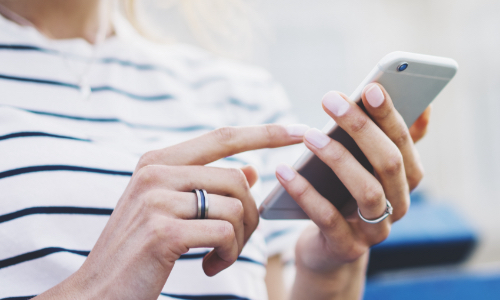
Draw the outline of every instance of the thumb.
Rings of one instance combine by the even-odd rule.
[[[254,166],[248,165],[241,168],[241,169],[246,177],[248,183],[251,188],[254,184],[255,184],[258,179],[258,173]]]

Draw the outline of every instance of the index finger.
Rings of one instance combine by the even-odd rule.
[[[173,146],[158,150],[151,151],[143,155],[136,169],[137,170],[146,165],[154,164],[173,165],[204,165],[225,157],[246,151],[267,148],[273,148],[296,144],[302,142],[304,133],[310,128],[306,125],[299,124],[286,126],[275,124],[268,124],[264,125],[239,127],[223,127],[182,143]]]

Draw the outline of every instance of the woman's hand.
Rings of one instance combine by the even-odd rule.
[[[235,261],[258,224],[259,218],[258,211],[249,189],[257,179],[257,173],[251,166],[240,169],[227,169],[202,166],[218,159],[248,150],[286,146],[301,142],[305,126],[294,126],[264,125],[260,126],[219,129],[192,140],[165,149],[149,152],[143,155],[125,191],[119,201],[99,239],[82,267],[65,281],[37,298],[58,299],[157,299],[177,259],[191,248],[204,247],[214,247],[213,251],[206,255],[203,261],[203,269],[207,275],[212,276],[228,267]],[[208,193],[210,209],[207,220],[197,219],[197,199],[192,189],[205,189]]]
[[[428,121],[429,111],[425,112],[410,131],[396,110],[387,92],[379,84],[370,84],[365,88],[362,99],[368,115],[356,104],[343,95],[335,92],[328,92],[323,99],[323,108],[355,141],[373,166],[375,174],[368,172],[341,144],[315,129],[308,130],[304,137],[305,145],[331,168],[355,198],[340,211],[316,191],[309,182],[291,168],[285,165],[277,166],[277,176],[282,185],[314,222],[301,236],[296,247],[297,277],[293,295],[297,299],[333,298],[352,299],[359,297],[362,287],[369,248],[387,238],[392,223],[403,217],[407,211],[410,203],[409,192],[418,185],[423,175],[423,170],[410,133],[417,139],[423,137]],[[365,222],[358,217],[357,206],[365,219],[376,219],[382,216],[386,209],[386,198],[393,205],[394,213],[380,223],[372,224]]]

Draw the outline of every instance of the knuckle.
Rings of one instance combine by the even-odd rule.
[[[165,201],[162,200],[166,198],[163,192],[159,190],[151,190],[146,193],[144,204],[145,208],[149,209],[149,211],[155,212],[163,208],[165,203],[163,202]]]
[[[358,115],[360,116],[356,116],[349,126],[352,132],[356,133],[360,132],[365,129],[368,122],[368,117],[365,115]]]
[[[276,129],[276,125],[274,124],[267,124],[263,125],[264,128],[266,133],[266,137],[268,141],[269,144],[270,142],[278,137],[278,133]]]
[[[368,251],[368,247],[355,242],[351,242],[347,247],[345,251],[345,258],[344,258],[347,263],[351,263],[354,262],[359,259],[362,255]]]
[[[176,230],[173,230],[172,226],[164,226],[164,223],[158,218],[150,218],[150,220],[147,224],[147,232],[149,232],[150,239],[149,240],[156,244],[157,243],[164,240],[168,237],[171,241],[170,236],[174,235],[175,231]]]
[[[185,244],[183,234],[183,226],[173,219],[157,215],[149,218],[147,223],[142,227],[146,229],[145,236],[145,241],[142,246],[161,264],[171,264],[177,260],[179,256],[189,250]]]
[[[330,144],[333,146],[329,149],[331,149],[328,154],[328,157],[331,162],[336,164],[340,164],[345,161],[348,157],[348,152],[340,143],[336,142]]]
[[[385,197],[384,191],[383,190],[381,186],[377,184],[378,185],[368,185],[365,187],[364,194],[362,201],[363,201],[363,205],[368,209],[372,209],[376,208],[380,206],[381,202]]]
[[[150,165],[147,165],[138,170],[135,177],[136,183],[140,186],[147,186],[151,184],[154,182],[155,176],[155,172],[154,167]]]
[[[293,193],[294,194],[294,198],[297,199],[301,200],[305,199],[310,192],[311,186],[308,184],[302,184],[294,187],[295,189]]]
[[[244,216],[244,209],[243,205],[241,201],[237,199],[235,199],[230,202],[231,204],[228,205],[228,209],[232,217],[233,215],[234,217],[234,218],[238,220],[242,220]]]
[[[392,139],[396,146],[401,147],[404,145],[405,145],[411,140],[409,130],[406,126],[405,124],[401,124],[399,129],[398,130],[398,134]]]
[[[402,170],[404,164],[403,163],[403,159],[401,154],[399,151],[395,151],[394,154],[389,155],[389,156],[385,161],[383,164],[382,169],[383,173],[389,176],[393,176],[399,174]]]
[[[338,224],[339,220],[338,213],[333,209],[326,209],[321,212],[318,217],[318,225],[322,228],[334,229]]]
[[[379,110],[379,114],[376,117],[377,120],[379,121],[383,121],[389,118],[395,112],[395,108],[392,107],[392,108],[380,111]]]
[[[245,175],[241,169],[235,168],[231,168],[230,170],[229,168],[230,175],[235,181],[237,185],[241,187],[241,186],[246,187],[247,185],[247,180]]]
[[[230,146],[233,144],[235,135],[236,135],[236,128],[227,126],[228,127],[222,127],[215,130],[213,132],[215,139],[219,144],[226,146]]]
[[[154,164],[156,155],[156,151],[148,151],[141,156],[137,165],[137,169],[140,169],[144,167],[149,165]]]
[[[173,219],[169,219],[168,222],[161,222],[166,225],[159,227],[161,226],[156,225],[157,235],[161,239],[160,244],[165,252],[164,257],[168,257],[168,253],[171,252],[180,254],[188,251],[189,250],[185,242],[185,238],[183,235],[185,226],[181,223]],[[155,223],[160,223],[159,221]]]
[[[142,187],[149,187],[155,183],[158,179],[159,178],[169,170],[169,167],[165,166],[147,165],[139,169],[135,175],[135,179],[136,183],[137,184]]]

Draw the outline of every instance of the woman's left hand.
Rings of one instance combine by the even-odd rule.
[[[420,138],[425,134],[430,109],[426,110],[410,130],[394,107],[390,97],[380,84],[370,84],[364,90],[362,100],[368,115],[355,103],[342,94],[330,92],[323,97],[323,108],[355,141],[373,166],[375,174],[372,174],[363,167],[343,145],[315,129],[311,129],[305,134],[304,141],[307,147],[331,168],[355,198],[340,211],[316,191],[309,182],[294,170],[284,164],[277,167],[277,176],[282,185],[314,222],[301,236],[296,246],[296,261],[299,275],[304,273],[328,275],[345,277],[335,279],[335,284],[341,286],[347,281],[353,281],[352,276],[341,276],[337,271],[347,265],[356,265],[358,269],[365,267],[369,248],[387,238],[392,223],[403,217],[407,211],[410,203],[409,192],[418,185],[423,176],[423,170],[413,141]],[[378,224],[367,223],[358,216],[357,206],[365,219],[376,219],[382,216],[386,209],[386,198],[392,205],[394,213]]]

